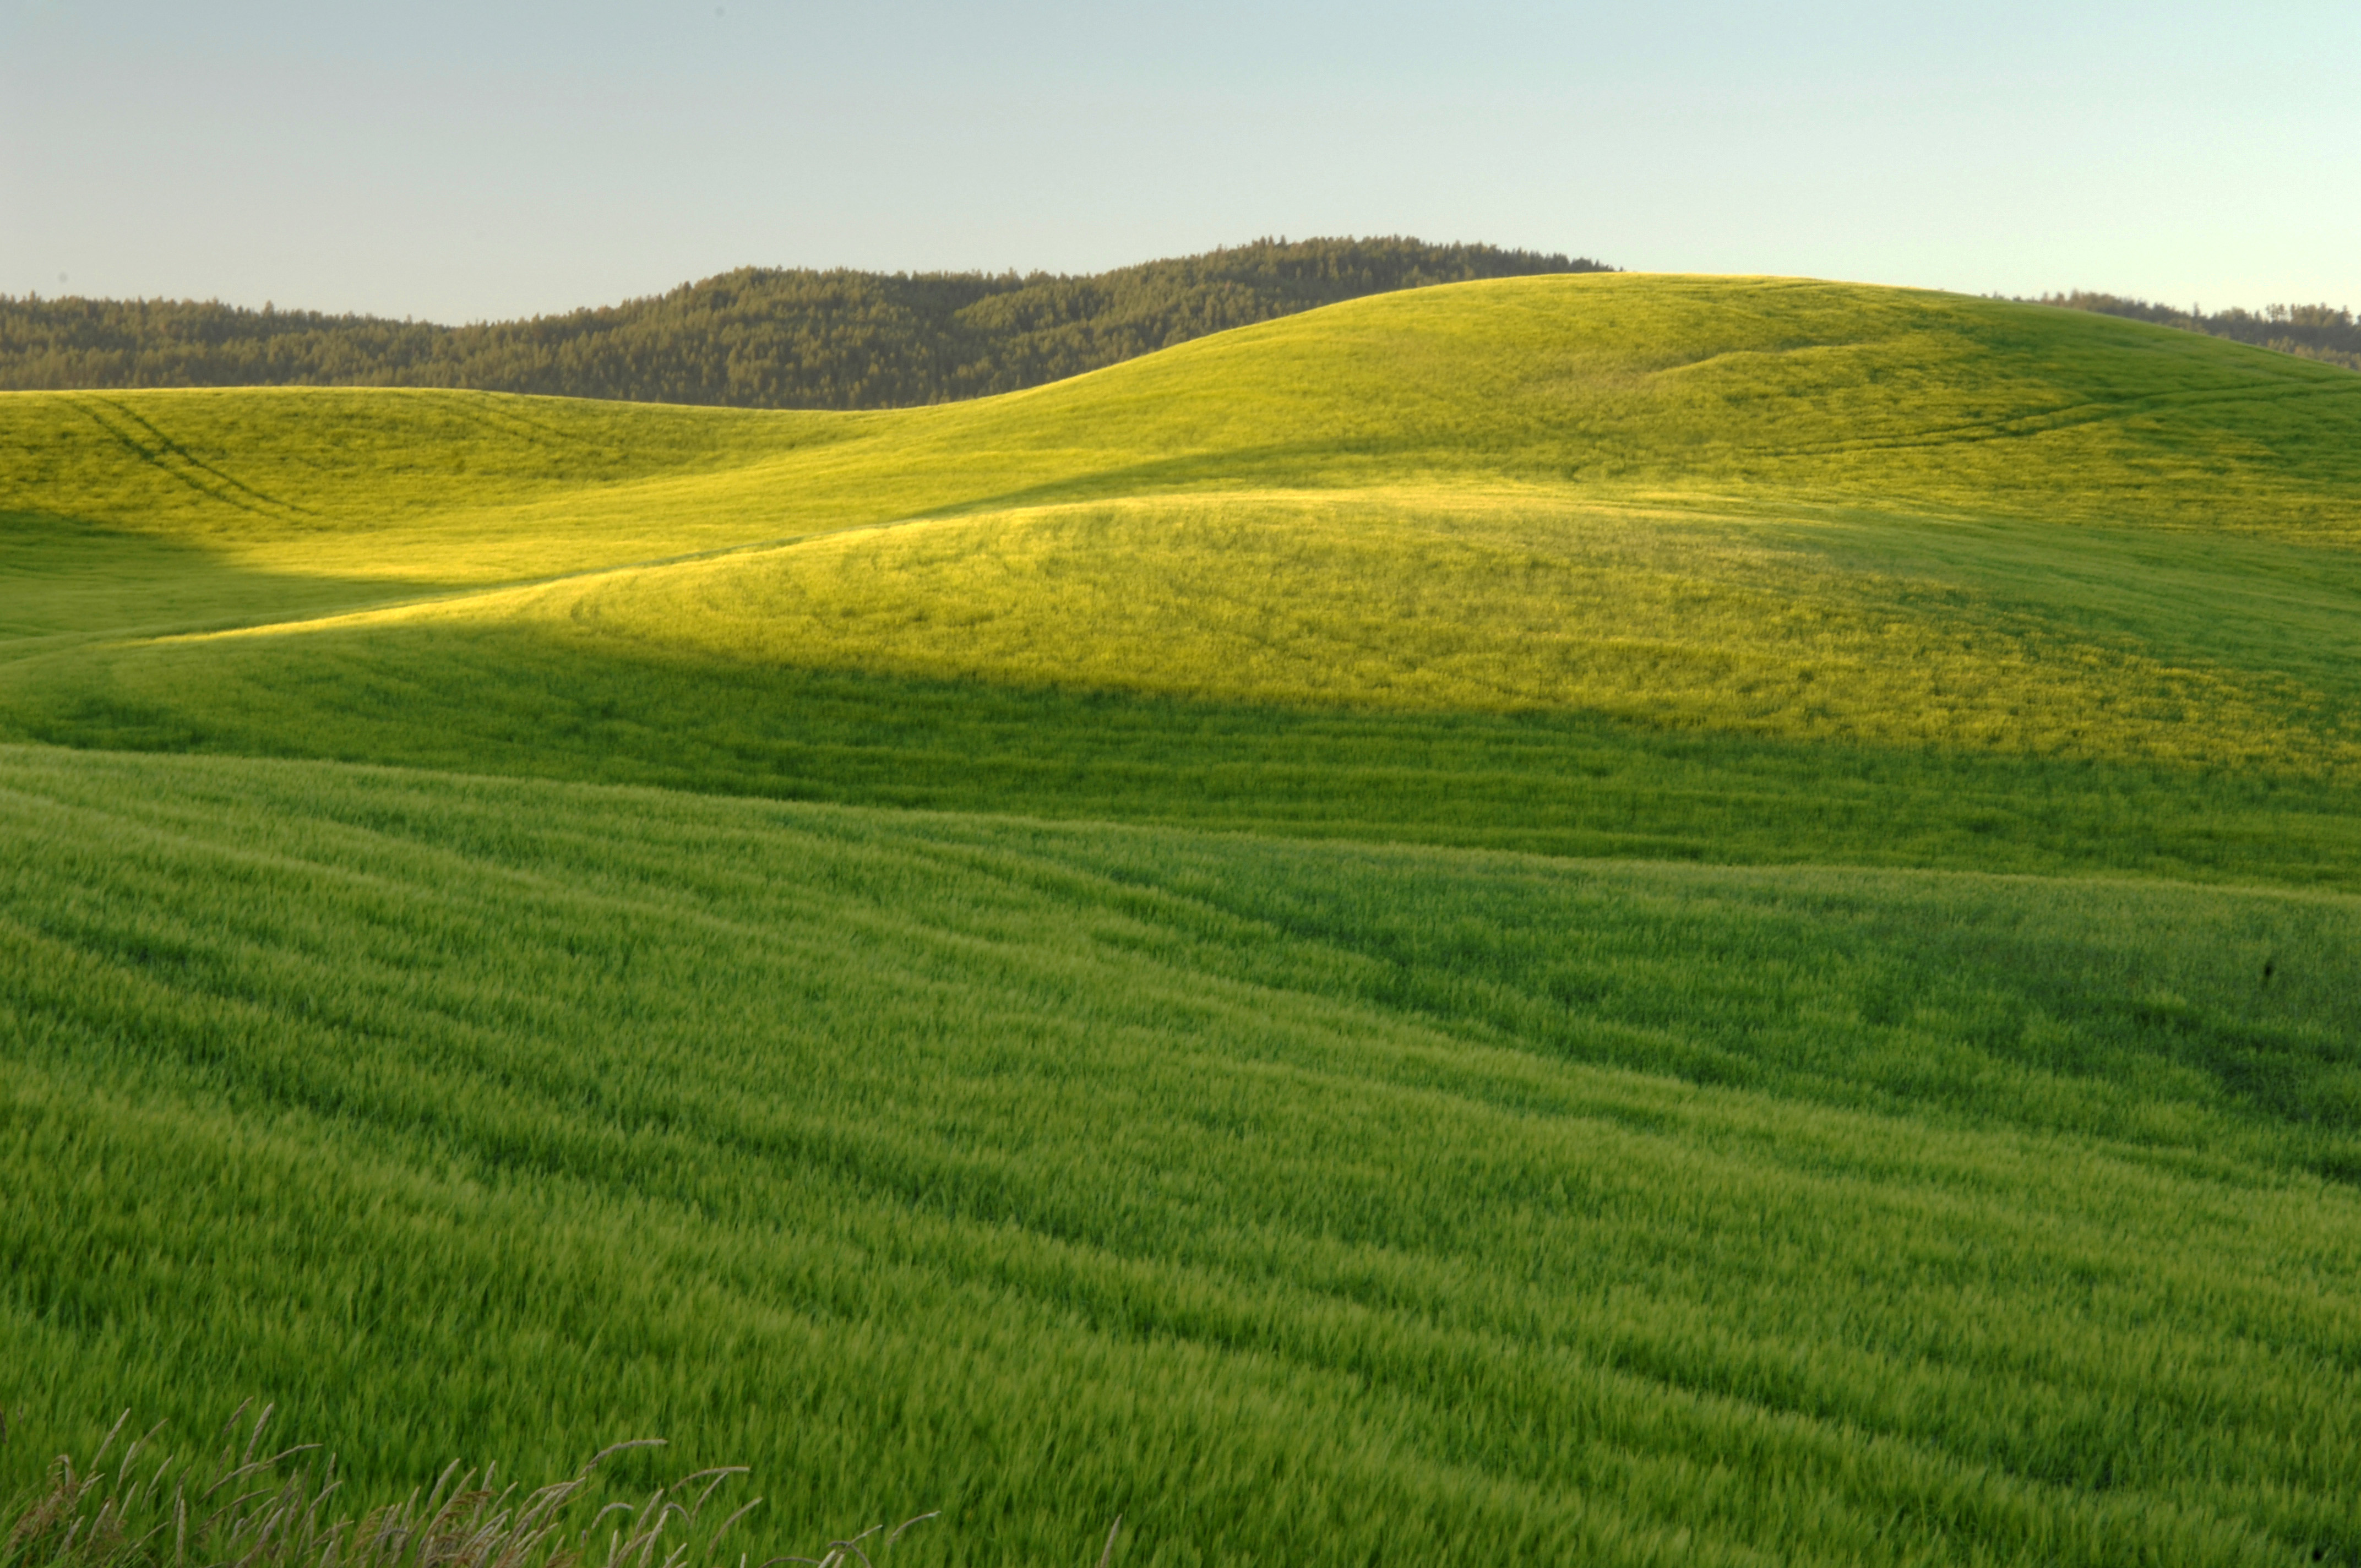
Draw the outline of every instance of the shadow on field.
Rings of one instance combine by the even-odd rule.
[[[2125,873],[2361,889],[2361,795],[2346,784],[2247,771],[1828,744],[1662,728],[1583,714],[1443,715],[1238,705],[797,668],[770,668],[637,658],[535,630],[417,620],[261,638],[151,644],[22,659],[0,674],[0,738],[89,748],[299,757],[664,787],[710,793],[1058,818],[1159,822],[1281,835],[1693,861],[1916,866],[1998,872]]]
[[[322,614],[413,598],[440,585],[386,578],[353,579],[260,571],[239,565],[218,553],[55,512],[0,511],[0,580],[12,587],[0,600],[0,658],[24,655],[54,642],[222,629],[303,615]]]

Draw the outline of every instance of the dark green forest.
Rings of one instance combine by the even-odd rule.
[[[458,326],[192,302],[0,297],[0,389],[50,389],[251,385],[414,386],[759,408],[875,409],[943,402],[1040,385],[1213,333],[1369,294],[1467,280],[1611,269],[1587,258],[1390,237],[1264,241],[1088,276],[741,269],[648,298],[559,315]]]
[[[2121,296],[2076,291],[2069,293],[2044,295],[2034,302],[2129,318],[2195,331],[2361,370],[2361,323],[2350,310],[2325,305],[2270,305],[2257,313],[2236,307],[2210,314]]]

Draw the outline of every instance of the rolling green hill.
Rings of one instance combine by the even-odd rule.
[[[885,414],[760,414],[392,392],[213,392],[2,399],[15,571],[53,586],[21,597],[0,685],[0,732],[48,742],[293,754],[967,809],[1203,822],[1582,852],[2301,876],[2350,885],[2361,383],[2328,367],[2103,317],[1984,301],[1818,284],[1600,276],[1472,285],[1355,302],[1002,400]]]
[[[773,1500],[750,1552],[789,1552],[899,1509],[946,1508],[908,1560],[1011,1563],[1077,1557],[1122,1512],[1132,1562],[2063,1563],[2361,1561],[2361,378],[2224,341],[2058,308],[1795,280],[1586,275],[1475,283],[1348,302],[1002,398],[892,412],[759,412],[384,389],[0,395],[0,1329],[16,1475],[131,1404],[193,1428],[257,1393],[379,1498],[463,1454],[554,1475],[610,1439],[662,1431],[691,1463],[746,1461]]]

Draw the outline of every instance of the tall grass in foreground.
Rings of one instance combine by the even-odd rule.
[[[1138,1532],[1135,1568],[1492,1562],[1756,1568],[1767,1563],[2225,1567],[2361,1558],[2360,899],[2329,893],[1914,872],[1620,864],[848,809],[320,765],[0,750],[0,1392],[33,1442],[0,1458],[0,1493],[37,1479],[24,1462],[98,1443],[79,1413],[126,1404],[189,1430],[227,1387],[256,1392],[342,1456],[356,1509],[397,1501],[456,1453],[560,1476],[617,1432],[664,1432],[682,1468],[748,1463],[773,1500],[738,1528],[756,1562],[873,1522],[880,1499],[943,1510],[904,1555],[986,1568],[1071,1563],[1117,1512]],[[609,1468],[644,1494],[665,1478],[631,1453]]]
[[[306,1443],[272,1451],[265,1442],[270,1407],[247,1422],[243,1403],[221,1430],[222,1447],[210,1462],[187,1464],[158,1442],[162,1426],[131,1436],[127,1409],[82,1466],[63,1453],[50,1466],[46,1485],[0,1510],[0,1568],[685,1568],[730,1561],[723,1548],[736,1526],[763,1502],[758,1497],[721,1514],[723,1488],[746,1468],[722,1465],[691,1473],[633,1501],[609,1501],[583,1519],[580,1510],[599,1498],[598,1466],[618,1453],[666,1446],[660,1438],[609,1444],[566,1479],[529,1489],[499,1476],[497,1464],[467,1470],[456,1460],[426,1488],[353,1517],[335,1512],[343,1485],[335,1458]],[[937,1516],[923,1513],[889,1530],[884,1525],[828,1545],[818,1558],[773,1557],[761,1566],[796,1562],[834,1568],[882,1560],[911,1527]]]

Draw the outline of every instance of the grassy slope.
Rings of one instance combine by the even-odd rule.
[[[0,661],[0,734],[68,743],[308,754],[974,809],[1183,820],[1589,852],[2314,877],[2361,886],[2354,794],[2361,384],[2328,367],[2081,313],[1836,285],[1593,277],[1435,290],[1317,312],[1005,400],[888,415],[755,415],[412,393],[198,393],[0,399],[16,445],[14,548],[59,575],[104,573],[112,618],[45,594]],[[259,623],[301,634],[187,642],[125,633]],[[474,588],[406,609],[321,621],[320,612]],[[484,585],[589,572],[532,589]]]
[[[1503,477],[1619,492],[1867,501],[1884,509],[2076,521],[2169,521],[2314,539],[2350,537],[2361,464],[2349,441],[2361,389],[2332,367],[2081,313],[1909,291],[1800,282],[1598,276],[1462,285],[1375,298],[1219,335],[1045,389],[970,403],[881,414],[769,414],[444,393],[304,390],[15,395],[0,398],[0,423],[16,453],[4,505],[213,544],[254,567],[478,582],[940,511],[1174,491]]]
[[[1654,869],[628,794],[277,763],[6,755],[7,1179],[70,1198],[61,1223],[11,1208],[10,1364],[49,1368],[35,1403],[69,1411],[120,1395],[193,1420],[220,1386],[265,1387],[381,1479],[477,1446],[533,1466],[651,1423],[795,1489],[780,1545],[860,1511],[953,1501],[972,1561],[1032,1560],[1129,1508],[1151,1561],[1499,1547],[1610,1561],[2237,1561],[2318,1545],[2361,1555],[2353,1480],[2354,905],[2361,859],[2354,742],[2361,382],[2331,369],[2101,317],[1893,291],[1610,277],[1441,290],[1324,311],[1005,400],[891,415],[747,415],[411,392],[0,397],[0,739],[368,762],[893,806],[1765,866]],[[2244,891],[1843,867],[2180,876]]]
[[[2361,1172],[2350,898],[1905,873],[1707,871],[1036,825],[235,761],[115,759],[0,752],[5,1180],[48,1201],[6,1206],[0,1341],[22,1406],[79,1414],[123,1398],[193,1425],[223,1389],[264,1388],[379,1486],[463,1452],[554,1471],[600,1435],[661,1429],[687,1445],[674,1461],[749,1460],[778,1503],[762,1541],[783,1551],[900,1504],[950,1511],[926,1560],[1055,1561],[1120,1509],[1146,1562],[1451,1560],[2246,1563],[2361,1550],[2361,1321],[2351,1295],[2361,1203],[2313,1171]]]

